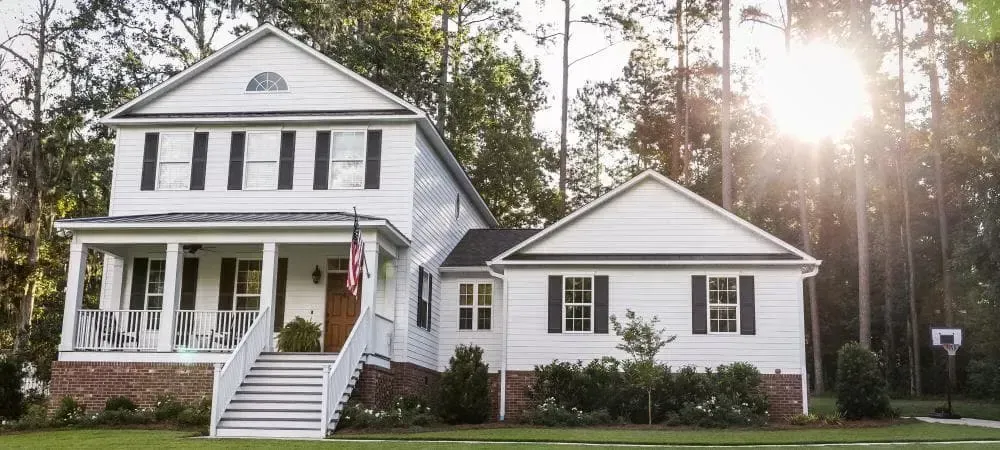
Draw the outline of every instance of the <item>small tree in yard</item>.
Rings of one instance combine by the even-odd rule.
[[[456,349],[455,354],[450,360],[448,369],[442,374],[440,382],[441,418],[448,423],[456,424],[463,423],[476,424],[485,422],[490,416],[490,399],[489,390],[488,367],[482,360],[483,351],[480,347],[460,345]]]
[[[885,381],[876,354],[864,348],[857,341],[843,345],[838,354],[836,391],[838,411],[846,418],[852,420],[869,418],[874,419],[889,417],[893,414]]]
[[[658,318],[654,316],[649,320],[640,317],[630,309],[626,311],[624,325],[613,315],[610,319],[613,330],[623,341],[615,347],[628,354],[630,359],[624,361],[623,365],[626,376],[637,386],[645,390],[647,394],[647,413],[648,423],[652,424],[652,400],[653,392],[659,384],[666,373],[656,362],[656,355],[669,343],[676,339],[676,335],[664,338],[664,329],[657,329]]]

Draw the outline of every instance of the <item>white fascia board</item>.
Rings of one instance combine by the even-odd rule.
[[[485,266],[457,266],[439,267],[438,271],[442,273],[450,273],[473,272],[479,272],[488,273],[488,267],[484,265]]]
[[[605,266],[609,265],[622,266],[743,266],[751,265],[756,266],[819,266],[823,261],[815,259],[811,260],[687,260],[665,261],[633,260],[585,260],[565,261],[543,260],[519,261],[503,261],[495,260],[490,262],[490,267],[497,266],[535,266],[539,265],[586,266]]]
[[[110,230],[129,231],[152,230],[179,230],[192,229],[203,230],[208,229],[215,230],[238,229],[284,229],[288,230],[303,229],[334,228],[353,229],[353,222],[299,221],[255,222],[161,222],[139,223],[104,223],[82,222],[66,222],[56,221],[55,226],[57,230],[77,231],[90,230]],[[392,240],[401,245],[410,245],[410,240],[397,229],[386,221],[359,221],[359,228],[375,228],[387,231]]]
[[[487,205],[478,191],[473,185],[468,175],[459,163],[429,118],[424,113],[417,122],[420,130],[428,140],[430,144],[452,174],[453,177],[473,203],[479,213],[488,223],[489,227],[498,227],[499,223]]]
[[[401,122],[414,121],[419,118],[411,115],[293,115],[246,117],[242,117],[219,115],[221,116],[187,117],[137,117],[105,119],[101,122],[107,125],[124,126],[189,124],[195,125],[200,124],[234,124],[291,122],[295,123],[330,122],[373,122],[377,121],[390,122]]]

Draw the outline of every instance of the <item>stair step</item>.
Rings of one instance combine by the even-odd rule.
[[[304,420],[319,421],[321,418],[319,408],[311,411],[275,410],[255,410],[233,409],[231,406],[223,415],[222,420]]]
[[[322,401],[321,391],[296,393],[288,392],[258,392],[260,391],[242,392],[238,391],[233,398],[232,402],[270,402],[293,403],[318,402]]]
[[[324,438],[319,427],[312,429],[301,429],[295,428],[291,429],[277,428],[265,428],[261,429],[249,427],[219,427],[217,430],[217,437],[249,437],[272,438],[307,438],[320,439]]]
[[[321,365],[316,367],[296,365],[274,366],[265,366],[263,367],[255,365],[250,370],[249,375],[258,376],[296,376],[323,377],[323,369]]]
[[[320,411],[322,402],[318,395],[316,401],[286,401],[282,399],[264,400],[234,400],[230,402],[227,411],[243,410],[268,411]]]
[[[263,393],[286,394],[290,394],[294,393],[318,395],[322,393],[322,384],[304,384],[286,385],[267,383],[244,383],[237,389],[237,393]]]
[[[300,361],[333,363],[337,358],[337,354],[327,353],[263,353],[258,357],[258,361]]]
[[[249,374],[244,379],[244,384],[277,385],[317,385],[321,386],[323,381],[322,375],[316,376],[288,375],[265,375]]]
[[[290,361],[258,361],[252,366],[251,370],[295,370],[307,372],[312,371],[317,371],[322,373],[323,368],[331,366],[334,362],[312,362]]]
[[[237,427],[244,428],[277,428],[307,430],[319,430],[321,423],[320,417],[310,419],[243,419],[224,419],[220,421],[219,428],[233,428]]]

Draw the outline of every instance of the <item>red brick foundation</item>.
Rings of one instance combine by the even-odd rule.
[[[429,397],[435,394],[440,377],[440,373],[434,370],[416,364],[405,362],[407,363],[391,362],[391,368],[393,379],[392,389],[396,396],[416,396]]]
[[[769,402],[769,417],[772,422],[785,421],[794,415],[802,413],[802,379],[800,374],[762,374],[762,380]]]
[[[393,372],[389,369],[369,364],[365,364],[359,378],[357,388],[351,395],[351,399],[368,407],[385,410],[391,406],[394,400],[393,377]]]
[[[402,396],[416,396],[430,398],[435,395],[440,377],[440,372],[411,363],[404,363],[392,362],[389,369],[369,364],[365,365],[360,376],[358,388],[352,395],[352,399],[367,406],[379,409],[385,409],[391,406],[395,399]]]
[[[63,397],[70,396],[90,411],[102,411],[106,401],[110,397],[126,396],[142,408],[154,406],[158,395],[171,394],[181,401],[193,402],[212,395],[214,368],[212,364],[152,363],[122,362],[93,362],[53,361],[50,387],[50,409],[58,408],[59,403]]]

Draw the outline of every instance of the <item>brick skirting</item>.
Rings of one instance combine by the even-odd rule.
[[[436,394],[438,383],[440,379],[440,373],[434,370],[413,363],[403,362],[391,362],[391,369],[393,376],[393,391],[395,396],[414,396],[430,397]]]
[[[125,396],[132,400],[139,408],[154,407],[158,395],[171,394],[181,401],[193,402],[212,395],[214,368],[213,364],[151,363],[125,362],[97,362],[53,361],[50,386],[50,410],[57,408],[62,398],[68,396],[72,397],[89,411],[102,411],[106,401],[110,397]]]
[[[351,399],[370,408],[386,410],[391,406],[394,400],[395,394],[393,387],[393,370],[370,364],[365,364],[363,368],[358,381],[357,388],[351,395]]]

